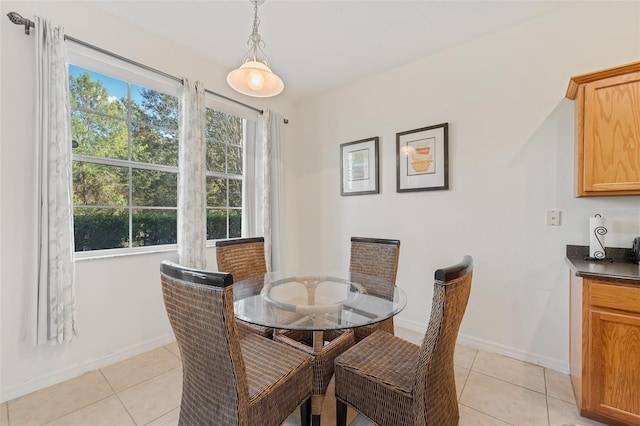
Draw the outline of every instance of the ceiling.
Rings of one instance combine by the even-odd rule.
[[[270,60],[271,69],[285,81],[285,96],[298,99],[317,94],[419,59],[449,48],[511,27],[575,3],[567,0],[522,1],[518,0],[499,1],[495,0],[452,1],[414,0],[373,1],[311,0],[267,0],[259,7],[258,14],[261,22],[259,32],[266,44],[264,50]],[[230,70],[237,67],[248,49],[247,42],[253,24],[253,6],[249,0],[185,1],[128,1],[98,1],[93,3],[105,11],[159,36],[185,46]]]

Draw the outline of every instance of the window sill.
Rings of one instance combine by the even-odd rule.
[[[117,249],[97,250],[82,252],[75,252],[75,260],[79,262],[80,261],[102,259],[121,257],[150,254],[173,252],[177,251],[177,244],[172,244],[170,245],[154,246]]]
[[[154,246],[130,248],[97,250],[82,252],[75,252],[75,261],[80,262],[80,261],[102,259],[150,254],[174,252],[177,252],[177,244],[172,244],[170,245]],[[215,240],[208,240],[206,244],[206,249],[215,248]]]

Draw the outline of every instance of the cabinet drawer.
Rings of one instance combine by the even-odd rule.
[[[590,305],[620,310],[637,313],[640,313],[640,287],[629,287],[592,283],[590,287]]]

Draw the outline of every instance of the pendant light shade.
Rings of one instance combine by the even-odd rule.
[[[227,76],[227,82],[231,88],[242,94],[254,97],[269,97],[277,95],[283,91],[284,85],[282,79],[272,72],[265,54],[261,48],[265,45],[258,32],[258,27],[260,22],[257,15],[258,5],[263,3],[265,0],[249,0],[254,6],[254,15],[253,30],[247,44],[251,47],[244,57],[243,64],[238,68],[231,71]]]
[[[238,68],[230,72],[227,76],[227,82],[232,88],[240,93],[250,96],[257,97],[269,97],[277,95],[283,91],[284,87],[283,81],[276,75],[264,63],[256,61],[247,61]]]

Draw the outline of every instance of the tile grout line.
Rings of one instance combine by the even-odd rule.
[[[170,369],[140,382],[123,389],[119,392],[115,392],[115,390],[102,371],[100,371],[114,391],[114,393],[132,421],[135,425],[140,426],[136,421],[124,403],[121,399],[119,393],[125,391],[141,384],[146,383],[160,376],[169,372],[177,369],[182,368],[182,359],[166,347],[166,345],[160,346],[162,347],[173,356],[180,362],[180,366]],[[147,425],[162,417],[166,415],[177,408],[181,408],[179,404],[178,407],[173,408],[152,419],[148,422],[144,424]]]
[[[104,397],[82,406],[72,411],[63,414],[55,418],[49,419],[39,424],[41,426],[54,421],[103,401],[115,395],[120,403],[127,413],[127,414],[131,419],[133,423],[137,425],[137,423],[121,399],[119,394],[105,375],[101,368],[100,368],[86,372],[89,373],[95,371],[101,375],[113,393]],[[180,358],[164,345],[162,347],[181,363],[180,365],[157,374],[140,382],[127,387],[119,392],[123,392],[136,386],[150,381],[162,375],[177,369],[182,368],[182,363]],[[6,401],[8,426],[12,426],[9,405],[9,401]],[[160,417],[175,409],[175,407],[159,416]],[[159,346],[156,350],[160,348]]]
[[[154,349],[124,360],[119,362],[126,361],[149,352],[155,351],[161,348],[163,348],[179,361],[179,366],[172,368],[145,379],[137,383],[128,386],[124,388],[119,391],[115,391],[115,390],[111,384],[102,371],[102,369],[99,369],[104,378],[114,391],[117,394],[132,388],[140,384],[145,383],[158,377],[169,372],[182,367],[182,360],[177,355],[172,352],[164,345],[155,349]],[[109,367],[115,364],[110,365],[103,368]]]
[[[177,359],[180,361],[181,361],[181,358],[179,357],[172,351],[166,346],[168,345],[163,345],[162,348],[163,348],[167,351]],[[173,343],[172,341],[171,345]]]
[[[126,406],[120,397],[120,393],[128,390],[132,388],[141,384],[146,383],[174,370],[181,369],[182,365],[178,366],[180,367],[176,367],[163,372],[123,389],[119,392],[114,392],[116,396],[135,425],[140,426],[135,420]],[[180,405],[177,407],[171,408],[170,410],[163,413],[159,416],[149,421],[145,425],[150,423],[167,414],[175,409],[180,407]],[[111,384],[107,379],[107,381],[112,388],[113,389]],[[100,371],[104,375],[105,374]]]
[[[473,359],[469,368],[460,392],[460,396],[458,398],[458,403],[460,402],[463,393],[469,378],[470,374],[473,370],[473,366],[475,362],[476,357],[478,353],[478,352],[477,348],[476,351],[473,357]],[[460,367],[464,368],[465,367],[459,366]],[[454,365],[455,367],[455,362]]]
[[[460,393],[460,397],[458,398],[458,402],[461,400],[462,396],[470,375],[473,370],[474,372],[473,368],[477,356],[479,351],[480,350],[476,349],[471,363]]]
[[[544,393],[518,384],[513,383],[503,379],[492,376],[488,374],[473,370],[475,371],[473,372],[502,382],[505,383],[533,392],[546,397],[546,389]]]
[[[120,391],[114,393],[118,394],[131,389],[141,384],[146,383],[159,377],[170,372],[178,369],[182,369],[182,365],[180,365],[180,366],[168,369],[169,370],[164,371],[153,376],[143,380],[135,384],[129,386],[120,390]]]
[[[43,423],[40,424],[40,426],[50,423],[72,414],[76,412],[91,406],[101,402],[115,395],[115,392],[113,395],[109,395],[83,406],[62,415],[58,417],[51,419],[48,420]]]
[[[72,411],[63,414],[55,418],[46,420],[45,422],[39,424],[39,426],[45,425],[52,422],[64,417],[95,404],[105,400],[114,395],[115,395],[115,392],[110,384],[103,375],[105,381],[113,391],[113,395],[108,395],[104,397],[80,407]],[[9,412],[9,401],[6,401],[7,407],[7,416],[8,426],[11,426],[11,420]],[[99,369],[93,370],[83,373],[84,374],[90,373],[94,371],[99,371]],[[74,378],[62,382],[56,383],[59,384],[64,383],[74,379]],[[25,394],[24,397],[30,394]],[[43,390],[48,388],[43,388]],[[22,398],[20,397],[14,399]],[[32,392],[34,393],[38,391]]]
[[[484,412],[474,407],[461,403],[458,404],[461,405],[465,407],[478,412],[489,417],[511,426],[514,426],[514,424],[494,416]]]
[[[180,408],[180,404],[178,407],[173,408],[166,412],[152,419],[146,423],[145,423],[142,425],[138,425],[138,424],[134,419],[134,424],[136,424],[138,426],[144,426],[148,425],[162,417],[168,414],[176,409],[178,409]]]
[[[543,370],[543,374],[545,389],[545,403],[547,410],[547,424],[550,426],[551,424],[550,420],[549,403],[549,399],[547,381],[547,372],[545,367]]]
[[[176,354],[167,347],[169,345],[163,345],[162,347],[164,348],[181,362],[183,362],[182,361],[181,357]],[[169,344],[177,343],[178,342],[173,342]],[[178,346],[178,350],[179,352],[179,348]]]
[[[121,399],[119,395],[115,390],[110,382],[106,377],[103,372],[102,369],[99,369],[100,373],[113,391],[118,401],[124,409],[127,414],[134,424],[138,425],[137,424],[135,420],[132,416],[128,409]]]

